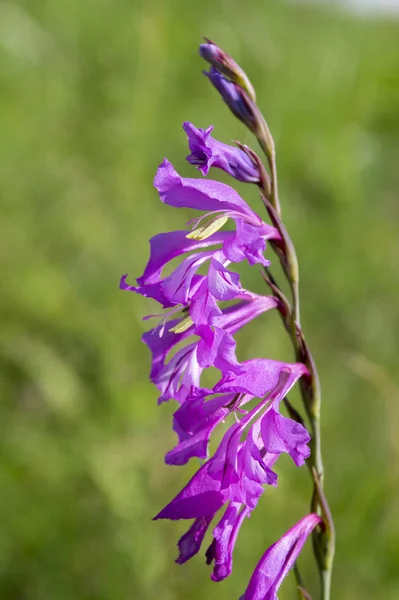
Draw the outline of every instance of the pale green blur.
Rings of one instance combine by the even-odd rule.
[[[338,600],[396,600],[399,596],[399,413],[398,354],[399,22],[363,19],[266,0],[245,3],[232,0],[96,0],[30,1],[0,4],[0,156],[1,200],[0,242],[1,276],[0,594],[1,600],[238,600],[262,552],[309,510],[310,488],[308,473],[283,458],[279,467],[279,488],[267,490],[250,520],[244,523],[235,550],[233,576],[219,584],[212,583],[202,554],[182,567],[175,564],[177,540],[189,524],[150,521],[190,477],[199,463],[180,468],[164,466],[163,456],[176,442],[170,425],[174,405],[157,407],[155,390],[148,382],[149,354],[139,339],[149,323],[140,318],[158,309],[144,299],[118,290],[119,276],[128,272],[130,284],[143,271],[148,255],[148,238],[160,231],[183,228],[189,214],[162,205],[151,183],[157,167],[165,155],[185,177],[197,174],[185,161],[188,146],[181,125],[185,119],[200,127],[215,125],[214,135],[226,142],[237,139],[258,149],[252,137],[230,113],[201,72],[206,66],[196,53],[203,34],[216,41],[247,71],[276,141],[283,216],[297,249],[300,263],[303,328],[319,366],[323,392],[323,441],[327,490],[337,527],[337,552],[332,597]],[[291,350],[277,315],[269,312],[238,335],[239,359],[257,356],[292,359]],[[309,589],[317,600],[317,581],[309,545],[300,562]],[[267,293],[257,267],[243,267],[243,282],[257,292]],[[236,187],[259,213],[263,210],[254,188],[242,185]],[[292,575],[283,584],[280,600],[296,599]],[[291,400],[300,408],[297,394]]]

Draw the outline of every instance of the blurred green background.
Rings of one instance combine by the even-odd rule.
[[[338,529],[333,599],[399,598],[399,505],[398,266],[399,21],[365,19],[326,8],[307,7],[275,1],[202,0],[198,3],[179,0],[69,0],[49,2],[24,1],[0,4],[0,145],[1,201],[0,250],[2,275],[0,349],[1,372],[0,501],[0,597],[4,600],[236,599],[243,592],[260,554],[309,509],[310,485],[307,472],[282,459],[279,466],[280,486],[265,493],[256,511],[243,526],[235,550],[233,576],[219,584],[212,583],[202,554],[183,566],[175,565],[176,542],[188,524],[150,521],[188,479],[197,464],[181,468],[165,467],[162,456],[175,444],[171,424],[172,404],[157,407],[155,389],[148,383],[149,355],[139,338],[147,324],[140,319],[155,308],[145,299],[118,290],[119,275],[140,276],[148,256],[148,238],[160,231],[183,228],[188,215],[160,204],[151,181],[164,155],[186,176],[197,176],[185,159],[187,146],[181,123],[189,119],[202,128],[214,123],[216,137],[257,145],[242,125],[234,119],[200,71],[205,68],[196,51],[202,34],[216,40],[247,70],[276,140],[284,218],[300,258],[303,326],[319,366],[323,389],[323,438],[327,491]],[[239,358],[258,356],[292,359],[290,348],[276,314],[266,314],[239,335]],[[316,600],[317,581],[308,547],[300,563]],[[265,292],[257,267],[244,269],[244,282],[257,292]],[[254,188],[240,185],[239,189],[253,207],[262,210]],[[292,575],[279,593],[283,600],[296,597]]]

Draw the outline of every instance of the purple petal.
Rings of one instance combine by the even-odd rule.
[[[234,232],[224,231],[219,231],[204,240],[196,240],[185,237],[191,232],[186,230],[181,231],[174,231],[166,233],[161,233],[150,239],[150,258],[143,275],[136,281],[141,285],[152,283],[159,281],[160,275],[164,266],[174,258],[184,253],[222,243],[231,238]]]
[[[281,395],[285,395],[300,376],[307,373],[306,367],[301,363],[287,363],[266,359],[252,359],[242,363],[242,374],[235,376],[227,373],[214,388],[215,393],[226,392],[242,392],[247,393],[259,398],[277,388]],[[280,382],[280,378],[283,374],[285,385],[277,387]]]
[[[214,562],[213,572],[210,578],[214,581],[221,581],[231,574],[233,560],[232,556],[235,544],[240,527],[245,517],[249,516],[249,509],[242,508],[242,504],[231,502],[227,508],[222,518],[213,531],[214,538],[206,553],[207,564]]]
[[[257,225],[244,222],[241,219],[235,218],[236,226],[236,234],[227,238],[223,245],[223,252],[228,259],[233,262],[240,262],[247,259],[250,265],[260,264],[267,266],[271,263],[264,258],[263,254],[266,248],[266,239],[280,239],[281,237],[276,228],[261,222]]]
[[[307,538],[311,532],[321,521],[319,516],[311,513],[305,517],[283,535],[283,537],[270,547],[262,557],[255,569],[246,591],[240,600],[277,600],[277,592],[283,580],[293,566],[298,557]]]
[[[221,309],[219,308],[215,299],[209,289],[209,283],[208,278],[205,278],[201,285],[192,297],[192,300],[190,306],[190,315],[194,323],[198,326],[205,325],[212,322],[216,317],[222,313]]]
[[[150,374],[151,381],[155,378],[159,372],[163,369],[166,357],[170,350],[181,341],[190,335],[193,332],[189,329],[181,333],[174,333],[169,330],[180,322],[180,319],[175,319],[167,323],[163,331],[162,332],[162,327],[159,326],[143,334],[142,341],[147,345],[151,352],[152,356],[152,364]]]
[[[310,454],[310,450],[307,444],[311,439],[309,434],[303,426],[290,418],[282,417],[273,406],[264,416],[261,421],[261,431],[263,443],[266,451],[275,454],[288,453],[292,458],[294,462],[297,466],[302,466],[307,458]]]
[[[274,297],[270,296],[260,296],[253,294],[248,294],[248,301],[244,301],[223,310],[223,314],[212,319],[212,324],[223,329],[226,329],[229,333],[234,334],[253,319],[265,312],[276,307],[278,303]]]
[[[255,183],[259,181],[259,169],[247,154],[238,148],[223,143],[215,139],[210,134],[214,127],[211,126],[206,129],[197,129],[190,121],[183,124],[184,131],[187,133],[191,154],[186,158],[191,164],[196,165],[203,175],[207,175],[211,166],[219,168],[223,170],[238,180],[249,183]]]
[[[189,529],[180,539],[178,543],[179,553],[176,563],[183,564],[197,554],[200,549],[203,539],[215,514],[204,517],[197,518]]]
[[[180,493],[153,519],[169,519],[173,520],[186,519],[194,519],[209,516],[214,514],[219,510],[226,500],[226,496],[220,489],[220,483],[208,475],[209,462],[204,464]]]
[[[174,303],[171,303],[170,300],[164,292],[163,293],[161,282],[137,287],[135,286],[131,286],[126,283],[127,273],[121,277],[120,282],[120,290],[132,291],[139,294],[143,296],[152,298],[161,304],[165,308],[174,306]]]
[[[229,409],[224,407],[232,401],[234,395],[228,394],[206,401],[202,398],[196,398],[185,403],[174,413],[173,428],[179,438],[179,442],[176,447],[166,454],[165,461],[167,464],[180,465],[186,464],[190,458],[195,457],[202,459],[207,458],[207,448],[211,434],[215,428],[229,413]]]
[[[209,268],[208,275],[208,284],[210,293],[217,299],[221,301],[227,301],[235,299],[242,291],[239,274],[226,269],[216,256],[212,258]]]
[[[153,382],[162,393],[157,402],[161,403],[170,399],[174,399],[182,403],[194,388],[199,388],[199,383],[202,370],[198,363],[196,355],[196,343],[193,343],[181,349],[172,357],[170,361],[163,366],[152,379]]]
[[[198,344],[197,350],[197,354],[199,365],[204,368],[214,366],[223,373],[227,371],[241,373],[241,366],[236,357],[236,343],[232,335],[219,328],[215,328],[208,326],[201,326],[196,328],[195,333],[201,337]]]
[[[271,470],[270,465],[262,456],[260,449],[260,446],[264,447],[262,441],[259,437],[260,423],[258,420],[250,429],[244,444],[241,450],[242,467],[247,477],[251,480],[260,484],[277,485],[277,475]]]
[[[220,182],[208,180],[185,178],[180,177],[173,167],[170,162],[165,159],[159,167],[154,180],[154,185],[158,191],[162,202],[177,207],[183,207],[206,211],[237,211],[253,219],[260,220],[257,216],[235,190],[229,186]]]
[[[173,272],[173,273],[162,281],[162,290],[164,294],[168,299],[176,304],[182,304],[186,306],[193,294],[193,280],[199,267],[213,256],[213,252],[204,252],[202,253],[194,254],[187,257]]]

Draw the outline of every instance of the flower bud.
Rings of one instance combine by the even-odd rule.
[[[252,131],[256,132],[256,125],[254,121],[254,116],[251,104],[251,100],[245,92],[239,85],[228,79],[223,75],[212,65],[209,72],[204,72],[235,116],[240,120]]]
[[[206,43],[200,45],[199,52],[202,58],[211,64],[216,70],[225,75],[233,82],[237,84],[246,91],[251,98],[255,101],[256,99],[254,88],[245,73],[238,64],[234,61],[232,57],[226,53],[218,46],[209,39],[205,38]]]

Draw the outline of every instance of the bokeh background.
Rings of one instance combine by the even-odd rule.
[[[310,487],[307,472],[282,459],[279,466],[280,486],[266,492],[253,516],[243,525],[235,551],[233,576],[221,584],[212,583],[202,554],[183,566],[175,565],[176,541],[188,524],[150,521],[188,479],[197,465],[178,468],[164,466],[163,455],[176,441],[171,430],[172,403],[157,408],[155,391],[148,382],[149,354],[139,339],[146,325],[140,319],[155,308],[145,299],[118,290],[119,275],[129,272],[130,280],[141,273],[148,257],[148,237],[184,225],[186,213],[161,205],[151,183],[157,166],[166,155],[185,177],[197,174],[185,161],[188,146],[180,124],[187,119],[202,127],[214,124],[216,137],[257,145],[242,125],[233,118],[203,75],[197,46],[203,34],[217,41],[247,70],[276,140],[283,213],[300,258],[303,326],[319,366],[323,389],[323,438],[327,491],[338,529],[333,598],[342,600],[399,598],[399,502],[398,263],[399,23],[393,16],[367,18],[339,10],[330,3],[321,8],[277,1],[185,0],[69,0],[49,2],[24,1],[0,4],[0,156],[1,190],[0,254],[1,262],[0,395],[0,597],[4,600],[127,600],[236,599],[242,593],[262,552],[308,510]],[[266,356],[291,360],[291,350],[276,314],[267,314],[239,335],[239,357]],[[315,599],[317,583],[308,547],[300,563]],[[244,282],[257,292],[265,292],[258,268],[245,268]],[[237,186],[254,208],[262,209],[254,188]],[[292,575],[280,590],[282,600],[296,597]]]

